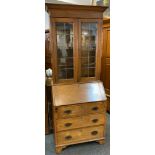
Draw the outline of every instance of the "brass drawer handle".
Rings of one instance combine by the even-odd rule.
[[[70,110],[65,110],[64,113],[67,114],[71,114],[73,112]]]
[[[98,119],[93,119],[92,121],[93,123],[97,123],[98,121]]]
[[[66,123],[65,126],[67,127],[69,127],[73,124],[71,123]]]
[[[98,109],[98,107],[93,107],[92,109],[93,111],[97,111]]]
[[[93,135],[97,135],[98,133],[98,131],[92,131],[91,134]]]
[[[68,140],[72,139],[72,136],[66,136],[65,139]]]

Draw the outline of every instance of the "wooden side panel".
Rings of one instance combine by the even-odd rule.
[[[105,71],[106,77],[105,75],[105,80],[104,84],[106,89],[110,89],[110,65],[108,64],[106,64]]]
[[[110,31],[111,30],[107,29],[107,58],[110,58]]]
[[[103,82],[104,86],[106,90],[106,94],[108,95],[107,98],[108,99],[107,102],[107,111],[110,112],[110,23],[110,19],[106,19],[102,22],[104,22],[103,29],[103,50],[102,54],[101,69],[101,79]],[[107,93],[108,91],[109,93]]]
[[[107,20],[106,22],[103,26],[103,47],[102,54],[101,69],[101,79],[103,82],[105,89],[110,89],[110,23],[107,23]],[[109,20],[108,22],[110,22]]]
[[[105,72],[105,87],[106,89],[110,89],[110,30],[108,29],[106,30],[107,36],[106,40],[107,38],[107,43],[106,46],[107,44],[106,51],[106,57]]]

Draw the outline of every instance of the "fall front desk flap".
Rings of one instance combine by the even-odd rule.
[[[91,102],[104,101],[106,100],[106,96],[103,84],[102,82],[98,81],[99,82],[83,83],[69,84],[53,85],[52,89],[53,93],[53,104],[56,106],[66,105],[80,103]]]

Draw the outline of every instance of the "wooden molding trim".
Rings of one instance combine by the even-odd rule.
[[[98,6],[84,5],[75,5],[61,4],[57,4],[45,3],[46,9],[47,11],[51,9],[57,9],[61,10],[59,9],[64,10],[76,10],[74,11],[81,10],[92,11],[103,12],[109,7],[105,6]]]
[[[109,27],[110,29],[110,18],[104,18],[103,21],[103,28]]]
[[[103,21],[104,24],[109,23],[110,25],[110,18],[104,18]]]

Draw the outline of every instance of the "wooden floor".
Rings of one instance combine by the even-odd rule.
[[[101,145],[95,142],[91,142],[87,143],[73,145],[65,148],[60,154],[61,155],[110,155],[110,116],[111,115],[107,114],[107,119],[106,136],[106,143]],[[50,135],[46,135],[45,138],[45,151],[46,155],[56,155],[54,148],[54,143],[53,136],[51,133]]]

